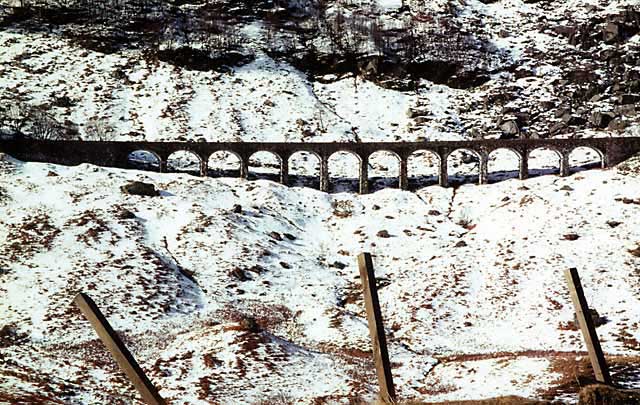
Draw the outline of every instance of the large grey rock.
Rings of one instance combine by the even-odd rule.
[[[615,107],[614,112],[615,110],[616,114],[625,116],[630,117],[635,117],[637,114],[637,110],[635,105],[633,104],[626,104],[624,105],[620,105]]]
[[[126,194],[144,196],[151,196],[149,197],[159,196],[159,192],[158,192],[153,184],[137,181],[133,181],[121,187],[121,191]]]
[[[514,120],[504,121],[500,126],[500,130],[501,130],[503,135],[507,137],[514,137],[518,135],[519,134],[520,130],[516,121]]]
[[[589,121],[594,127],[602,129],[606,128],[614,117],[614,114],[609,112],[594,111],[591,115]]]
[[[640,102],[640,95],[636,94],[623,94],[617,97],[617,104],[624,105],[633,104],[639,102]]]
[[[597,310],[590,308],[589,310],[592,321],[595,327],[597,327],[603,325],[607,323],[607,318],[605,317],[601,317],[598,312]],[[578,317],[577,319],[577,314],[574,313],[573,325],[577,328],[579,328]]]
[[[607,128],[612,131],[616,131],[620,132],[624,131],[627,127],[628,126],[628,122],[619,117],[614,119],[613,119],[609,124]]]
[[[612,43],[617,42],[621,40],[621,29],[618,23],[610,22],[605,25],[603,29],[603,37],[604,41],[608,43]]]

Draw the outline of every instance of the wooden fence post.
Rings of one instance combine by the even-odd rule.
[[[364,297],[373,352],[376,368],[377,377],[380,389],[380,401],[385,404],[396,404],[396,395],[391,372],[391,367],[387,347],[382,317],[379,302],[374,271],[370,253],[361,253],[358,257],[358,262]]]
[[[586,344],[589,356],[595,375],[597,381],[609,385],[612,383],[609,372],[591,316],[584,294],[580,279],[576,268],[571,268],[565,271],[565,276],[569,285],[570,294],[576,311],[578,322]]]
[[[102,342],[112,355],[122,370],[127,376],[141,395],[146,403],[153,405],[166,405],[165,401],[160,395],[155,387],[147,377],[136,361],[117,334],[112,328],[93,300],[87,294],[79,293],[74,300],[75,304],[92,325]]]

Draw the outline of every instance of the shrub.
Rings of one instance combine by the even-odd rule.
[[[460,226],[466,229],[471,229],[473,228],[472,219],[470,216],[469,212],[467,210],[463,210],[460,214],[458,218],[456,223]]]
[[[338,217],[342,218],[346,218],[352,216],[353,212],[353,205],[352,201],[348,200],[336,200],[332,202],[333,214]]]
[[[112,140],[114,135],[114,131],[107,121],[103,119],[94,119],[89,120],[85,127],[84,133],[83,140],[94,141],[105,141]]]

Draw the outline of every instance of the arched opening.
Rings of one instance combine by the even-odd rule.
[[[427,150],[419,150],[412,153],[408,158],[407,164],[408,180],[409,189],[415,189],[438,183],[439,174],[440,158],[435,152]]]
[[[200,169],[201,161],[199,156],[193,152],[184,150],[181,150],[171,153],[167,159],[167,172],[180,172],[198,175],[200,174]]]
[[[370,181],[372,191],[384,188],[393,187],[399,187],[400,165],[400,157],[395,153],[387,151],[376,151],[369,156],[368,163],[368,174]]]
[[[572,150],[569,155],[569,169],[571,173],[596,168],[603,168],[604,166],[603,154],[598,150],[591,147],[581,146]]]
[[[128,165],[133,168],[143,170],[149,170],[160,171],[160,157],[153,152],[144,150],[137,150],[130,153],[127,158]]]
[[[561,155],[557,150],[545,147],[534,149],[529,153],[528,158],[529,177],[532,177],[551,174],[560,174]]]
[[[359,174],[361,160],[359,156],[351,152],[340,151],[331,155],[328,160],[329,180],[329,192],[338,192],[358,190]]]
[[[281,162],[279,156],[271,152],[263,151],[259,151],[250,156],[248,164],[249,170],[248,179],[266,179],[274,181],[279,181],[280,177],[280,172]]]
[[[240,173],[241,161],[239,156],[232,152],[224,151],[218,151],[210,154],[208,161],[208,175],[216,177],[239,177]]]
[[[512,149],[505,148],[501,148],[491,152],[488,157],[488,179],[489,183],[501,181],[513,178],[519,178],[520,162],[522,158],[519,153]]]
[[[448,183],[452,185],[468,183],[478,183],[479,179],[480,161],[480,157],[477,152],[469,149],[458,149],[448,154],[447,161]]]
[[[289,184],[292,186],[305,186],[319,188],[320,178],[320,158],[315,153],[299,151],[292,154],[289,158]]]

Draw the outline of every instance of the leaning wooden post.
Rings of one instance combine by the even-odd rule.
[[[147,377],[136,361],[117,334],[112,328],[93,300],[87,294],[79,293],[74,300],[75,304],[92,325],[101,340],[105,346],[110,352],[120,367],[141,395],[146,403],[153,405],[165,405],[166,403],[160,395],[155,387]]]
[[[358,262],[364,297],[373,352],[376,368],[377,377],[380,389],[380,401],[385,404],[392,404],[396,403],[396,395],[391,372],[391,367],[387,347],[385,335],[379,302],[374,271],[370,253],[361,253],[358,257]]]
[[[606,384],[611,385],[611,378],[609,372],[591,316],[584,294],[580,279],[576,268],[571,268],[565,271],[565,276],[568,282],[570,293],[575,309],[580,328],[586,344],[589,356],[595,375],[597,381]]]

